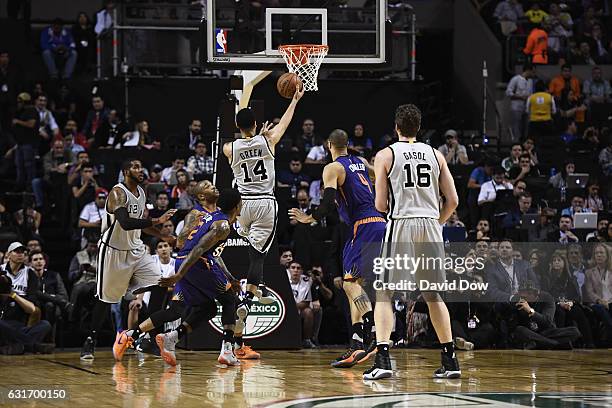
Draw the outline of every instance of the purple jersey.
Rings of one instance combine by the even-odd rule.
[[[205,234],[208,233],[211,228],[213,223],[220,220],[228,220],[228,216],[219,210],[209,213],[205,212],[200,218],[196,225],[189,234],[182,249],[178,252],[178,258],[183,258],[187,256]],[[202,255],[207,259],[212,260],[216,257],[220,256],[225,246],[226,240],[222,240],[218,242],[210,249]]]
[[[371,217],[381,217],[381,214],[376,210],[374,202],[374,189],[369,177],[366,166],[360,158],[352,155],[339,156],[335,161],[339,163],[344,167],[346,176],[343,185],[339,187],[336,196],[336,201],[341,219],[347,224],[352,226],[359,220],[365,219]]]

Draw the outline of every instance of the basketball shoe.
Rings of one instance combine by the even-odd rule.
[[[363,343],[354,341],[350,346],[348,350],[340,356],[335,359],[331,364],[332,367],[339,368],[349,368],[360,362],[367,354],[365,350],[363,350]]]
[[[237,366],[241,364],[234,352],[232,345],[232,343],[227,341],[223,341],[220,354],[218,358],[218,362],[225,365],[230,366]]]
[[[91,338],[93,337],[87,337],[82,347],[82,350],[80,355],[80,359],[86,361],[90,361],[94,359],[95,348],[96,342]]]
[[[454,352],[451,357],[444,353],[441,353],[442,367],[438,368],[434,373],[434,378],[461,378],[461,372],[458,361]]]
[[[246,319],[249,313],[253,301],[246,297],[244,297],[237,306],[236,314],[238,318],[236,324],[237,326],[244,327],[246,323]]]
[[[361,363],[367,360],[376,354],[377,347],[376,343],[376,339],[373,339],[370,343],[368,347],[365,351],[365,353],[357,363]]]
[[[155,342],[150,339],[148,332],[147,334],[143,334],[137,339],[133,342],[134,349],[138,352],[146,354],[150,354],[159,357],[161,356],[159,348]]]
[[[175,329],[167,333],[159,334],[156,337],[156,342],[160,350],[161,357],[163,358],[166,363],[172,366],[176,366],[175,346],[178,342],[178,333]]]
[[[373,366],[369,369],[364,372],[363,377],[364,380],[376,380],[381,379],[388,378],[392,377],[393,373],[392,368],[390,357],[388,354],[384,355],[381,353],[377,353],[375,357],[375,361]]]
[[[234,346],[234,352],[237,358],[243,360],[255,360],[260,359],[261,355],[257,352],[253,350],[250,346],[243,344],[240,348],[239,346],[238,348],[236,343]]]
[[[260,284],[256,293],[256,295],[259,299],[259,303],[266,305],[270,304],[274,302],[274,299],[269,291],[265,285],[266,284]]]
[[[116,339],[112,349],[114,358],[117,362],[121,361],[127,349],[132,346],[134,340],[128,333],[128,329],[116,334]]]
[[[474,345],[473,343],[468,341],[461,337],[456,337],[455,340],[455,347],[456,349],[470,351],[474,349]]]

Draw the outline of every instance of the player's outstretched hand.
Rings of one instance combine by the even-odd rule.
[[[306,223],[311,223],[313,220],[312,216],[309,215],[297,208],[292,208],[287,211],[291,220],[292,220],[299,221],[297,222],[308,224]]]
[[[169,209],[160,217],[158,219],[154,220],[154,224],[162,224],[171,219],[172,217],[177,211],[176,209]]]
[[[301,99],[304,94],[305,90],[304,86],[305,85],[301,84],[296,87],[296,91],[293,97],[293,100],[297,102],[298,101]]]
[[[265,137],[268,137],[270,131],[275,125],[276,124],[266,121],[263,125],[259,133]]]

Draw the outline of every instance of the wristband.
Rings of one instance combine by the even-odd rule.
[[[9,295],[11,299],[16,299],[17,295],[16,292],[13,292]]]

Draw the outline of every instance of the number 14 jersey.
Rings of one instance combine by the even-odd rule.
[[[414,218],[428,218],[439,219],[440,203],[439,178],[440,174],[440,166],[432,146],[418,142],[399,141],[389,146],[394,156],[388,176],[389,194],[389,214],[391,219]]]
[[[268,196],[273,195],[275,183],[275,179],[274,156],[266,138],[262,135],[258,135],[251,138],[244,138],[233,141],[232,146],[232,157],[231,166],[237,187],[242,196]]]

